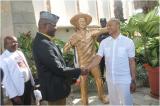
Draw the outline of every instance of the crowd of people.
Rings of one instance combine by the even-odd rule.
[[[76,79],[80,79],[81,99],[83,105],[88,105],[88,94],[87,77],[90,72],[95,80],[99,99],[105,104],[116,105],[133,105],[132,97],[132,93],[136,91],[135,64],[135,47],[133,41],[120,33],[120,21],[114,18],[110,19],[107,24],[105,19],[101,20],[102,28],[92,29],[86,27],[91,23],[92,19],[90,15],[82,13],[77,14],[71,18],[70,23],[76,28],[76,32],[72,35],[64,47],[64,52],[68,52],[71,48],[75,50],[75,63],[79,65],[74,68],[72,67],[67,67],[65,62],[61,51],[57,45],[53,41],[52,43],[52,38],[55,37],[55,33],[57,29],[56,25],[60,17],[47,11],[40,11],[40,18],[38,24],[38,31],[33,41],[32,48],[33,56],[34,58],[40,85],[39,90],[36,90],[35,83],[34,79],[32,75],[31,70],[23,53],[18,47],[17,37],[13,36],[6,36],[4,39],[4,46],[5,50],[0,57],[0,67],[3,74],[3,78],[1,82],[6,90],[6,93],[13,105],[31,105],[32,103],[33,89],[35,95],[41,96],[40,98],[48,102],[48,105],[66,105],[66,99],[69,95],[71,91],[71,86]],[[108,83],[107,84],[108,90],[108,94],[105,94],[104,89],[104,83]],[[95,45],[96,41],[98,41],[100,45],[97,53]],[[105,82],[104,77],[104,69],[106,72],[105,76],[107,81]]]

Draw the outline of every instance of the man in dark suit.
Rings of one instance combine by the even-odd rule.
[[[66,103],[66,98],[69,94],[70,93],[71,79],[76,79],[78,78],[80,74],[85,75],[87,74],[87,70],[86,72],[83,68],[82,70],[79,68],[67,68],[65,64],[65,62],[60,51],[55,44],[51,41],[52,37],[54,37],[56,30],[56,24],[59,18],[59,17],[55,15],[50,13],[50,12],[43,11],[41,12],[40,13],[40,19],[38,24],[39,28],[39,32],[37,32],[36,36],[33,42],[33,54],[38,72],[38,75],[40,83],[40,88],[42,95],[43,100],[49,101],[48,102],[48,104],[51,105],[65,105]]]

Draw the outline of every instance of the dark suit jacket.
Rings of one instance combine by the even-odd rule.
[[[68,96],[70,92],[70,85],[67,80],[70,79],[78,78],[80,74],[80,69],[78,68],[66,68],[66,66],[63,58],[60,51],[59,50],[54,43],[51,42],[47,37],[40,33],[37,33],[35,38],[33,42],[33,54],[38,72],[38,75],[40,83],[40,87],[43,99],[44,100],[51,101],[55,101],[64,98]]]

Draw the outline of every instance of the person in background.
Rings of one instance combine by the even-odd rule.
[[[125,36],[120,33],[120,22],[118,19],[112,18],[114,19],[110,19],[107,25],[108,31],[111,36],[110,36],[101,42],[98,52],[96,56],[92,61],[87,67],[88,70],[90,70],[99,64],[103,56],[105,56],[106,70],[106,78],[108,87],[109,95],[109,101],[111,105],[133,105],[132,97],[131,93],[136,91],[136,82],[135,84],[136,77],[135,55],[135,47],[133,41],[129,38]]]
[[[99,65],[100,67],[101,73],[101,77],[102,79],[104,83],[105,81],[104,73],[105,69],[105,60],[103,56],[102,59]],[[109,36],[109,34],[108,33],[104,33],[102,34],[97,37],[97,38],[98,43],[100,44],[102,40],[103,40]],[[107,18],[100,18],[100,23],[102,28],[106,27],[107,22],[106,19]]]
[[[56,15],[46,11],[41,11],[40,13],[40,17],[38,25],[39,33],[38,31],[35,38],[33,41],[33,46],[32,51],[33,49],[33,54],[36,65],[38,72],[38,76],[40,84],[40,90],[42,95],[42,99],[48,101],[48,104],[51,105],[66,105],[66,97],[70,94],[71,88],[71,84],[73,79],[77,79],[78,78],[80,74],[85,75],[87,75],[88,72],[84,69],[76,68],[72,68],[66,67],[66,65],[61,52],[54,42],[52,42],[52,38],[55,36],[56,28],[57,30],[56,25],[59,19],[60,18]]]
[[[6,90],[6,92],[11,100],[13,105],[31,105],[31,101],[32,87],[34,86],[34,82],[31,71],[29,67],[25,57],[23,53],[19,50],[18,51],[18,47],[17,38],[14,36],[6,36],[4,39],[4,45],[5,51],[2,53],[1,58],[1,66],[4,73],[4,79],[3,83],[4,87]]]

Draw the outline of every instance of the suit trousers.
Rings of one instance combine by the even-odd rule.
[[[32,93],[32,87],[30,79],[29,81],[25,82],[25,87],[24,92],[22,96],[20,96],[22,103],[16,103],[12,98],[11,100],[13,105],[31,105],[31,101],[32,97],[31,99]]]

